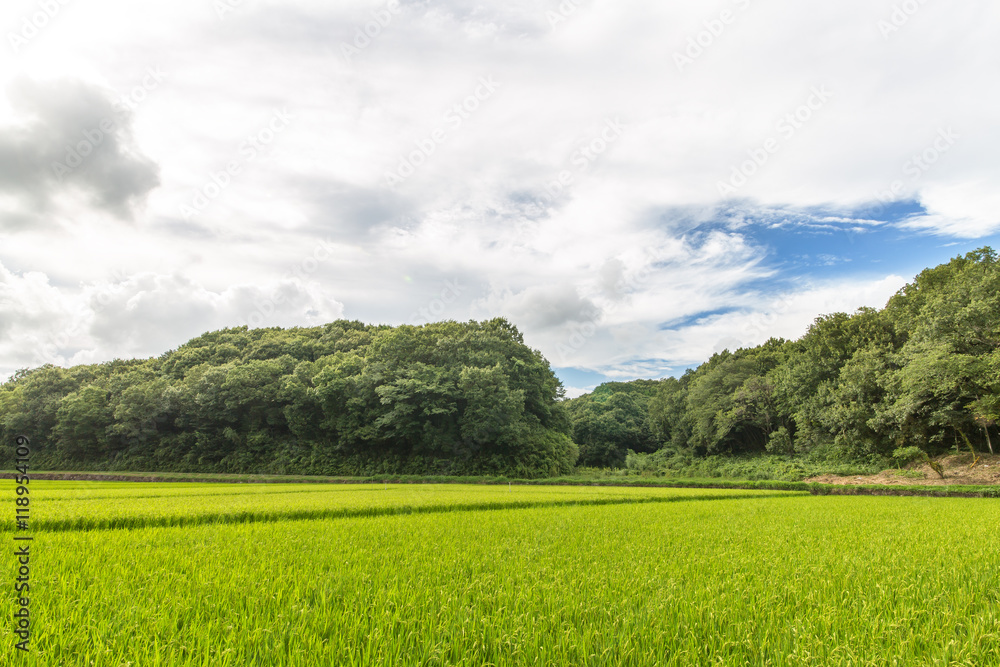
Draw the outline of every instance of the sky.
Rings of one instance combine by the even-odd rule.
[[[723,350],[760,344],[771,337],[798,338],[819,315],[881,306],[921,270],[988,244],[1000,248],[1000,89],[1000,3],[962,0],[850,0],[816,4],[785,0],[510,0],[458,1],[180,0],[153,4],[113,0],[7,0],[0,12],[0,348],[0,380],[23,368],[159,355],[206,331],[230,327],[314,326],[341,318],[393,325],[507,317],[548,360],[572,397],[605,381],[677,376]]]

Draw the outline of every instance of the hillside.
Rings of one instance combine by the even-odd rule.
[[[759,346],[721,352],[679,378],[608,383],[581,397],[564,402],[562,386],[543,356],[526,346],[518,329],[505,320],[392,327],[340,321],[314,328],[230,329],[207,333],[157,358],[61,368],[50,365],[21,371],[0,387],[0,435],[8,451],[16,434],[28,435],[36,448],[35,466],[53,469],[344,475],[397,474],[501,475],[535,477],[569,473],[575,466],[627,468],[665,473],[801,476],[847,464],[873,471],[892,466],[904,450],[929,455],[993,451],[1000,414],[1000,269],[995,251],[986,247],[920,273],[882,308],[821,315],[798,341],[772,339]],[[770,459],[754,471],[741,462],[756,455]],[[739,469],[724,470],[726,460],[741,460]]]
[[[831,464],[847,462],[886,467],[900,448],[915,447],[932,456],[954,451],[992,452],[998,440],[997,423],[1000,418],[1000,264],[993,249],[986,247],[920,273],[880,310],[864,308],[852,314],[832,313],[817,318],[803,337],[793,341],[772,339],[757,347],[723,351],[681,377],[654,382],[610,383],[569,402],[573,436],[581,449],[581,460],[593,466],[629,466],[678,472],[690,469],[706,457],[770,455]]]
[[[11,449],[15,434],[30,437],[35,468],[345,475],[384,474],[506,474],[525,478],[570,472],[577,458],[577,448],[569,438],[561,385],[540,353],[527,347],[517,329],[499,317],[491,321],[392,327],[339,321],[318,328],[228,329],[205,334],[157,358],[63,368],[48,366],[22,371],[0,387],[0,418],[4,447]]]
[[[927,462],[914,463],[898,468],[890,468],[876,474],[864,475],[819,475],[808,478],[805,481],[844,485],[915,485],[938,486],[961,485],[971,486],[1000,484],[1000,455],[978,454],[974,464],[972,454],[952,455],[939,456],[936,460],[942,467],[944,477],[939,476]]]

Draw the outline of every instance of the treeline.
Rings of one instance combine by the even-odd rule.
[[[15,435],[31,437],[34,468],[341,475],[416,474],[538,476],[568,474],[576,464],[595,467],[690,468],[699,460],[765,453],[796,456],[799,461],[883,463],[899,450],[939,453],[952,448],[992,451],[1000,418],[1000,263],[988,246],[921,273],[883,308],[820,316],[799,341],[770,340],[761,346],[721,352],[679,378],[603,384],[590,394],[562,402],[563,388],[541,353],[527,347],[517,329],[505,320],[392,327],[341,321],[314,328],[229,329],[205,334],[158,358],[61,368],[50,365],[20,371],[0,388],[0,451],[10,456]]]
[[[931,455],[950,449],[993,451],[1000,412],[1000,268],[995,251],[986,247],[921,273],[879,310],[864,308],[852,314],[838,313],[819,317],[799,341],[772,339],[760,346],[719,353],[679,378],[604,384],[591,393],[569,401],[573,437],[580,447],[581,466],[623,466],[631,449],[634,466],[683,464],[697,457],[769,452],[831,462],[883,462],[902,448],[916,447]]]
[[[517,329],[502,318],[489,321],[392,327],[340,321],[316,328],[227,329],[205,334],[158,358],[62,368],[50,365],[19,372],[0,387],[0,429],[5,450],[19,433],[31,437],[33,468],[74,469],[347,475],[400,474],[486,474],[531,477],[570,473],[579,453],[568,435],[570,427],[561,385],[540,353],[527,347]]]

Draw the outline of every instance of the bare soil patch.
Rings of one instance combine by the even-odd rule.
[[[843,476],[830,474],[812,477],[804,481],[843,485],[919,485],[936,486],[959,485],[983,485],[1000,484],[1000,455],[982,454],[976,463],[972,468],[973,458],[970,453],[938,457],[934,459],[942,465],[945,475],[943,480],[925,463],[913,463],[901,469],[888,469],[873,475],[857,475]]]

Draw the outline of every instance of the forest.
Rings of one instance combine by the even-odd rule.
[[[603,384],[591,393],[568,401],[573,438],[580,448],[580,465],[599,467],[635,466],[665,469],[686,467],[699,457],[768,454],[830,462],[868,462],[876,464],[920,454],[936,455],[952,448],[992,452],[1000,410],[1000,268],[995,251],[988,246],[922,272],[890,299],[882,310],[863,308],[852,314],[838,313],[819,316],[799,340],[770,339],[760,346],[722,352],[678,378]]]
[[[562,387],[542,355],[526,346],[520,333],[503,318],[479,323],[440,322],[423,326],[372,326],[344,320],[313,328],[229,329],[207,333],[159,357],[62,368],[50,365],[19,372],[0,388],[0,419],[5,447],[20,433],[31,438],[34,468],[72,469],[349,475],[400,474],[499,474],[529,478],[569,473],[578,457],[562,397]]]
[[[0,428],[5,449],[18,434],[32,438],[36,468],[347,475],[408,474],[551,476],[571,474],[576,467],[680,469],[707,457],[769,456],[773,458],[880,464],[913,453],[932,456],[952,448],[992,452],[1000,410],[1000,272],[996,253],[987,246],[922,272],[880,309],[820,315],[799,340],[772,339],[759,346],[722,352],[678,378],[602,384],[591,393],[569,400],[548,362],[506,319],[391,327],[343,320],[312,328],[232,328],[205,334],[159,357],[62,368],[50,365],[21,370],[0,387]]]

